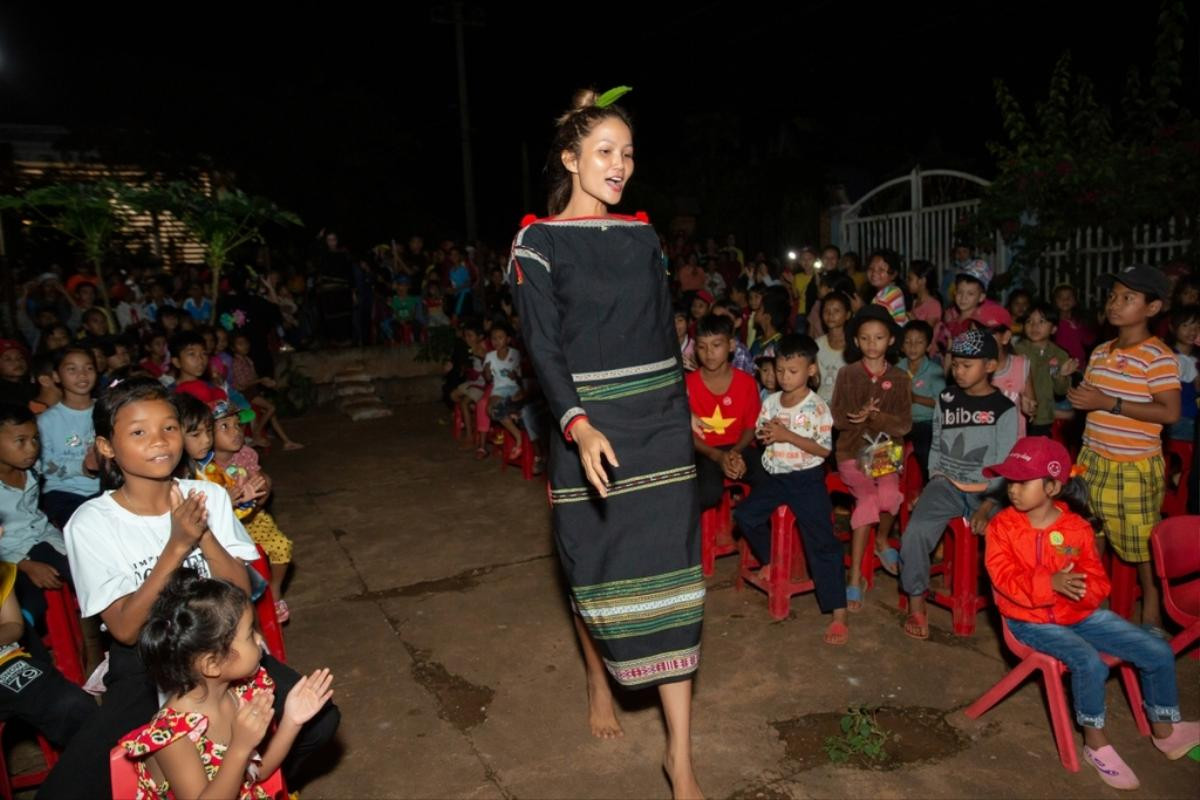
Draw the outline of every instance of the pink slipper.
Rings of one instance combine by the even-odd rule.
[[[1130,767],[1124,762],[1111,745],[1107,745],[1097,750],[1093,750],[1088,747],[1084,746],[1084,758],[1086,762],[1095,768],[1104,782],[1115,789],[1122,790],[1133,790],[1139,788],[1140,783]]]
[[[1184,756],[1194,747],[1200,746],[1200,721],[1174,723],[1171,735],[1165,738],[1153,738],[1154,745],[1171,760],[1175,760]]]
[[[290,610],[286,601],[281,599],[275,602],[275,610],[278,622],[282,624],[286,622],[290,619]]]

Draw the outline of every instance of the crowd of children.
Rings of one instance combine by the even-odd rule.
[[[279,303],[279,290],[267,279],[254,294],[236,281],[215,301],[196,283],[161,276],[113,287],[111,314],[99,305],[97,279],[83,272],[64,283],[54,272],[25,285],[17,309],[18,330],[0,342],[0,680],[0,719],[23,718],[63,752],[40,797],[103,797],[109,785],[108,751],[123,738],[146,796],[199,795],[205,782],[230,782],[230,796],[256,797],[254,774],[265,778],[278,767],[293,776],[298,761],[331,738],[339,720],[336,708],[328,704],[331,677],[322,669],[304,679],[264,653],[251,627],[250,602],[270,588],[280,625],[292,614],[283,595],[293,546],[269,512],[272,482],[260,465],[258,449],[269,448],[273,432],[283,450],[299,449],[276,416],[269,342],[285,343],[287,333],[268,312]],[[45,646],[47,594],[68,585],[76,594],[82,611],[88,692],[105,694],[102,705],[56,670]],[[262,548],[270,565],[270,581],[263,581],[251,567]],[[261,757],[254,750],[269,738]]]

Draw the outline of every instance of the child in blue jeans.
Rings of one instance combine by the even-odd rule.
[[[832,505],[825,487],[824,462],[832,450],[833,416],[828,406],[807,384],[817,377],[817,343],[806,335],[787,334],[775,342],[775,374],[779,389],[764,401],[757,420],[758,439],[765,445],[761,463],[768,474],[757,481],[749,497],[734,510],[734,518],[757,560],[765,566],[771,559],[770,517],[778,506],[787,505],[792,511],[802,535],[810,574],[814,581],[818,605],[822,613],[832,613],[832,620],[824,636],[825,643],[842,646],[848,639],[845,577],[842,550],[832,527]]]
[[[1003,462],[983,470],[986,476],[1004,478],[1010,507],[996,515],[987,527],[986,565],[995,590],[996,604],[1016,639],[1063,662],[1069,668],[1077,722],[1084,728],[1084,758],[1108,785],[1118,789],[1138,789],[1138,779],[1110,744],[1105,732],[1105,681],[1110,671],[1099,654],[1106,653],[1138,666],[1155,747],[1172,759],[1179,759],[1200,743],[1200,722],[1181,722],[1174,655],[1166,642],[1107,609],[1098,608],[1110,592],[1110,582],[1094,547],[1095,533],[1101,526],[1088,507],[1086,486],[1075,476],[1066,447],[1043,436],[1021,438]]]

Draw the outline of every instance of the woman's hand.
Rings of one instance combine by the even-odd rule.
[[[183,548],[184,552],[189,552],[200,543],[207,529],[207,511],[204,494],[192,489],[184,500],[178,484],[174,484],[171,489],[170,497],[172,509],[171,514],[171,530],[169,542]]]
[[[288,694],[283,711],[283,719],[299,727],[313,718],[332,697],[331,685],[333,677],[328,667],[314,671],[311,675],[301,677]]]
[[[595,488],[602,498],[606,498],[608,481],[606,469],[603,462],[605,457],[612,466],[620,466],[607,438],[590,424],[587,419],[578,421],[571,430],[571,435],[577,445],[581,462],[588,481]]]
[[[255,695],[251,701],[243,703],[238,709],[233,726],[233,731],[229,747],[232,750],[248,755],[262,740],[273,718],[272,710],[273,692],[265,691]]]

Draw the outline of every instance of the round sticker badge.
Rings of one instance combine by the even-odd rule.
[[[1057,546],[1061,546],[1064,542],[1063,534],[1059,531],[1055,530],[1049,534],[1049,539],[1052,545]]]
[[[728,396],[722,397],[722,405],[727,407],[732,405],[732,398]]]
[[[882,389],[886,391],[892,389],[892,382],[889,380],[884,380],[881,385]]]

